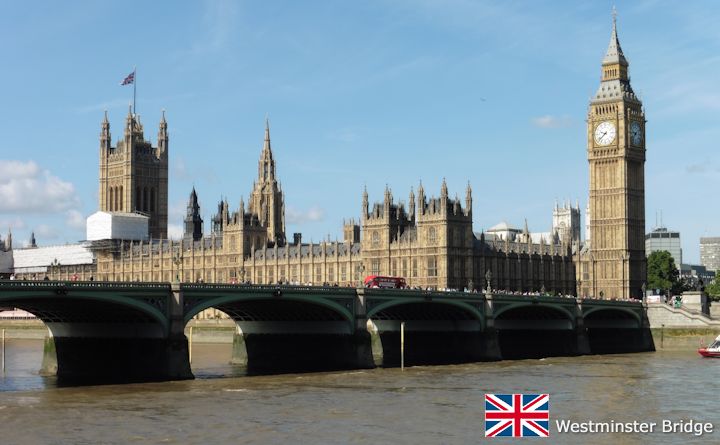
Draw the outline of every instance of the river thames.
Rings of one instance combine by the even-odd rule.
[[[196,344],[192,355],[196,381],[80,387],[57,387],[53,379],[37,376],[41,360],[42,340],[8,340],[6,373],[0,379],[0,444],[136,444],[393,443],[426,444],[517,443],[512,439],[484,438],[484,393],[550,393],[550,438],[542,443],[565,444],[639,444],[720,443],[718,404],[720,360],[701,359],[692,348],[651,353],[555,358],[442,366],[300,374],[246,377],[240,369],[228,365],[230,345]],[[688,433],[662,433],[658,427],[653,434],[606,433],[586,434],[558,433],[556,420],[606,422],[653,422],[689,420],[713,423],[714,432],[698,436]]]

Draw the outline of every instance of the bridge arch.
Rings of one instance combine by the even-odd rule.
[[[544,358],[542,357],[574,355],[579,354],[576,332],[576,317],[569,309],[558,304],[538,303],[528,301],[509,304],[500,308],[494,313],[493,322],[497,335],[501,355],[503,359]]]
[[[404,345],[405,349],[404,359],[407,366],[457,363],[479,361],[487,358],[486,343],[484,337],[485,320],[481,309],[467,302],[438,298],[431,298],[398,296],[402,298],[391,298],[373,305],[370,298],[370,306],[367,311],[367,323],[370,333],[373,358],[376,365],[387,367],[400,365],[400,339],[401,322],[405,325]],[[483,303],[476,302],[481,308]]]
[[[355,295],[353,290],[343,289],[331,292],[321,288],[299,288],[291,287],[215,285],[195,286],[191,285],[182,287],[184,304],[183,322],[187,324],[199,313],[212,307],[228,315],[235,324],[230,363],[243,366],[248,374],[286,372],[319,371],[363,367],[358,351],[359,335],[368,336],[367,332],[358,332],[354,315]]]
[[[584,323],[586,327],[591,326],[595,320],[632,320],[637,324],[633,327],[641,328],[642,324],[642,320],[640,315],[635,311],[629,308],[621,307],[595,307],[583,311]],[[625,322],[625,327],[629,327]]]
[[[283,309],[302,309],[301,305],[305,305],[308,311],[314,312],[315,318],[338,318],[348,323],[350,330],[354,328],[354,316],[348,308],[334,301],[301,295],[285,295],[277,296],[264,293],[235,293],[231,294],[217,294],[203,299],[190,307],[184,316],[184,325],[199,313],[210,308],[215,308],[224,312],[235,319],[234,314],[242,319],[247,317],[247,321],[259,321],[261,317],[252,315],[253,310],[266,312],[268,308],[266,304],[257,305],[245,309],[247,316],[241,316],[236,310],[242,310],[242,304],[250,305],[257,302],[271,303],[276,306],[276,314],[280,316]],[[306,319],[314,319],[312,317]]]
[[[649,330],[643,327],[642,316],[629,307],[614,306],[612,307],[590,307],[583,310],[584,315],[583,320],[591,353],[611,353],[634,352],[648,350],[648,346],[651,342]]]
[[[46,341],[47,357],[43,359],[45,372],[50,370],[45,361],[51,357],[59,380],[71,383],[100,383],[178,379],[192,378],[189,367],[182,365],[187,353],[185,339],[172,336],[170,286],[158,283],[140,283],[123,284],[96,282],[28,282],[18,283],[1,283],[0,306],[12,306],[28,311],[44,322],[52,335]]]
[[[410,300],[405,299],[401,300],[392,300],[381,303],[369,309],[366,316],[369,319],[375,319],[382,314],[383,318],[393,318],[402,319],[402,309],[409,308],[411,312],[421,315],[423,307],[431,312],[434,309],[450,309],[442,311],[446,315],[451,316],[453,320],[476,320],[480,325],[480,329],[484,331],[485,325],[485,318],[482,312],[477,308],[465,302],[439,299],[426,300],[418,298]],[[435,319],[438,314],[433,314]]]
[[[571,322],[574,327],[575,323],[575,314],[565,307],[560,305],[554,305],[546,303],[542,304],[532,301],[509,304],[498,309],[493,312],[493,316],[496,320],[499,318],[507,318],[509,315],[503,315],[509,312],[515,313],[524,308],[529,308],[528,312],[536,311],[540,314],[548,315],[553,312],[557,314],[561,314]]]
[[[48,325],[52,331],[52,326],[59,323],[68,324],[74,324],[93,322],[154,322],[160,326],[162,334],[166,334],[169,328],[169,321],[167,317],[159,308],[165,303],[158,300],[154,303],[140,300],[122,295],[111,295],[89,292],[78,293],[68,292],[62,294],[63,298],[59,299],[54,295],[41,294],[19,297],[11,295],[0,296],[0,305],[7,304],[31,313]]]

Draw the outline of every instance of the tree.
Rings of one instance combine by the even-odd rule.
[[[647,285],[649,289],[659,289],[663,295],[669,288],[674,293],[682,291],[682,284],[679,279],[679,273],[677,268],[671,255],[668,251],[653,251],[647,259]]]
[[[717,301],[720,297],[720,270],[718,270],[715,275],[715,279],[711,282],[707,284],[705,289],[707,294]]]

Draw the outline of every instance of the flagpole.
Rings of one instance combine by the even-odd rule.
[[[135,106],[136,102],[136,88],[137,80],[136,65],[134,68],[133,75],[134,73],[133,82],[133,114],[136,115],[136,110]]]

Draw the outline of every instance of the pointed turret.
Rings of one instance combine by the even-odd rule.
[[[128,113],[126,117],[125,132],[125,136],[127,137],[131,135],[133,131],[134,125],[134,117],[132,111],[132,104],[130,104],[129,107]]]
[[[422,184],[422,181],[420,181],[418,188],[417,204],[418,210],[417,209],[418,214],[424,214],[425,212],[425,197],[424,188]]]
[[[410,191],[409,198],[409,206],[408,204],[409,210],[409,216],[410,220],[414,220],[415,218],[415,195],[412,186]]]
[[[628,68],[629,64],[621,49],[617,33],[616,14],[613,10],[613,27],[609,46],[601,64],[601,84],[592,102],[612,100],[614,101],[621,98],[630,99],[636,101],[637,99],[630,85],[628,73]]]
[[[386,184],[384,195],[383,210],[383,217],[385,218],[389,218],[390,216],[390,211],[392,203],[392,194],[388,185]]]
[[[443,179],[441,187],[441,192],[440,197],[443,198],[447,199],[448,197],[448,190],[445,177]]]
[[[617,12],[613,6],[613,26],[610,40],[606,54],[603,60],[603,65],[609,65],[618,64],[627,67],[628,63],[623,53],[617,34]]]
[[[169,137],[167,127],[167,123],[165,115],[165,111],[163,108],[160,123],[159,123],[157,155],[167,152],[168,147]]]
[[[193,241],[197,241],[201,239],[203,234],[203,220],[200,215],[200,208],[196,191],[194,185],[190,194],[187,206],[186,216],[184,220],[184,234],[183,236],[184,240]]]
[[[466,216],[470,216],[472,213],[472,191],[470,183],[470,181],[468,181],[466,189],[465,206],[465,212]]]
[[[368,198],[368,194],[366,185],[365,184],[364,189],[362,195],[362,199],[361,216],[363,220],[367,218],[368,214],[369,206]]]
[[[111,141],[110,124],[108,119],[107,110],[105,110],[103,120],[101,124],[100,145],[101,150],[104,152],[101,156],[103,155],[107,156],[107,152],[111,147]]]
[[[34,231],[32,231],[29,243],[29,247],[32,248],[36,248],[37,246],[36,239],[34,233]]]

